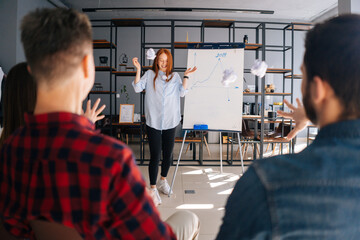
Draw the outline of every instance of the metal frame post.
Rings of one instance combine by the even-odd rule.
[[[119,28],[115,27],[115,39],[114,44],[116,45],[115,48],[115,70],[117,71],[117,44],[118,46],[117,41],[117,37],[118,29]],[[117,105],[117,79],[115,75],[115,116],[119,115],[117,113],[117,108],[118,110]]]
[[[261,123],[260,142],[260,154],[259,158],[262,158],[263,156],[263,151],[264,133],[264,123],[265,97],[265,82],[266,78],[265,75],[262,79],[261,77]],[[262,23],[262,46],[263,44],[262,53],[262,60],[265,61],[266,57],[266,40],[265,36],[266,32],[265,26],[266,27],[265,23]],[[255,152],[256,154],[256,149]]]
[[[112,82],[112,48],[113,30],[113,24],[111,21],[110,26],[110,69],[109,73],[110,87],[110,92],[109,96],[110,104],[109,102],[110,107],[109,112],[110,110],[110,135],[113,136],[112,119],[113,121],[112,116]]]

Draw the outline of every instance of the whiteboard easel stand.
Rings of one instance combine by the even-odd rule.
[[[170,190],[168,196],[169,197],[170,197],[173,187],[175,179],[179,164],[181,157],[181,153],[182,155],[183,148],[187,133],[187,130],[185,130],[185,133],[183,139],[182,144],[178,158],[176,167],[174,173],[171,184]]]
[[[238,139],[239,149],[240,153],[242,153],[242,151],[240,139],[240,134],[241,133],[237,132]],[[243,160],[243,156],[244,155],[240,154],[241,163],[242,169],[242,176],[244,173],[244,167]]]
[[[173,187],[175,179],[179,165],[183,149],[186,137],[188,130],[185,130],[185,133],[183,139],[182,144],[178,158],[176,166],[172,180],[170,190],[168,196],[169,197],[170,197]],[[239,132],[237,132],[238,140],[240,155],[242,170],[242,176],[244,173],[244,168],[242,152],[240,140],[240,136]],[[220,172],[223,173],[222,154],[222,147],[221,130],[220,133]]]

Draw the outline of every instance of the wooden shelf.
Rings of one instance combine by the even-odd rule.
[[[90,91],[90,94],[104,94],[117,93],[115,91],[109,92],[111,91]]]
[[[282,74],[286,73],[291,72],[291,69],[287,69],[275,68],[268,68],[266,72],[267,73],[277,73]]]
[[[190,43],[195,44],[200,43],[202,42],[174,42],[174,48],[188,48],[188,44]]]
[[[309,30],[314,26],[310,23],[306,23],[295,22],[291,23],[294,25],[290,25],[288,28],[288,30],[292,30],[294,26],[294,30],[301,30],[305,31]]]
[[[242,118],[245,119],[261,119],[261,116],[259,115],[242,115]]]
[[[265,93],[265,95],[271,95],[276,96],[274,95],[281,96],[287,96],[292,94],[290,93],[281,93],[275,92],[273,93]],[[261,92],[243,92],[243,95],[261,95]]]
[[[184,49],[188,48],[188,44],[199,44],[203,42],[174,42],[174,48],[181,49],[181,48]],[[251,43],[247,43],[245,47],[245,50],[256,50],[262,47],[262,44]]]
[[[117,26],[127,26],[131,27],[136,26],[141,26],[143,22],[143,19],[141,18],[115,18],[111,21]]]
[[[110,68],[109,66],[96,66],[95,69],[95,71],[108,71],[113,70],[111,71],[115,71],[117,70],[113,67]]]
[[[262,47],[262,44],[252,43],[246,43],[245,46],[245,50],[256,50]]]
[[[280,123],[284,122],[286,124],[290,124],[290,119],[283,118],[279,118],[275,120],[268,120],[267,117],[264,117],[264,123]],[[257,119],[261,120],[261,115],[242,115],[242,118],[245,119],[252,119],[259,120]],[[292,122],[295,123],[294,119]]]
[[[136,71],[113,71],[113,75],[114,74],[117,76],[136,76]]]
[[[283,137],[273,138],[268,138],[264,136],[264,143],[289,143],[292,141],[288,139]]]
[[[294,74],[293,77],[293,79],[302,79],[302,75],[300,74]],[[286,75],[285,78],[290,79],[291,79],[292,75],[290,74],[291,75]]]
[[[136,122],[132,123],[112,123],[113,126],[140,126],[141,124],[141,122]]]
[[[142,69],[147,70],[152,69],[152,66],[142,66]]]
[[[104,40],[93,40],[93,48],[96,49],[105,49],[116,48],[116,45],[113,43],[108,42],[110,41]]]
[[[274,120],[265,119],[267,118],[265,116],[264,123],[283,123],[288,125],[291,124],[291,120],[289,119],[281,118]],[[295,122],[293,119],[292,123],[295,124]]]
[[[231,26],[234,22],[234,20],[232,19],[204,19],[202,23],[204,27],[222,27],[226,28]]]

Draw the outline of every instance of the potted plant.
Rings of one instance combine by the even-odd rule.
[[[126,85],[123,85],[121,89],[120,90],[121,96],[124,92],[125,95],[126,103],[127,105],[129,101],[129,95],[127,91]]]

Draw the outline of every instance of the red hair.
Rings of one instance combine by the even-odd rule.
[[[159,70],[158,63],[158,59],[161,54],[165,53],[167,56],[167,65],[166,72],[165,72],[168,79],[166,79],[167,83],[168,82],[171,80],[173,76],[172,75],[169,79],[169,75],[173,73],[173,60],[171,52],[167,49],[161,48],[163,49],[158,50],[156,54],[156,56],[153,63],[152,69],[155,73],[155,76],[153,81],[154,83],[154,90],[155,88],[155,82],[158,75]]]

